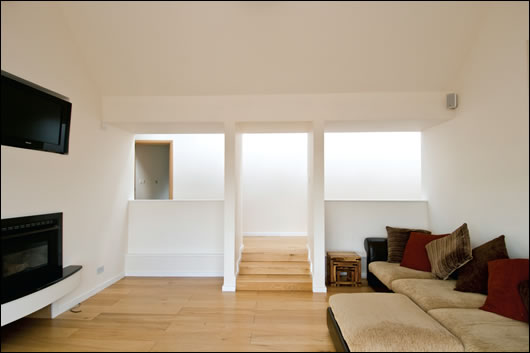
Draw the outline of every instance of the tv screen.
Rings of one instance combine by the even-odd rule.
[[[67,98],[10,74],[2,71],[1,82],[1,109],[2,145],[54,152],[64,154],[68,154],[69,131],[71,111],[71,103],[67,101]]]

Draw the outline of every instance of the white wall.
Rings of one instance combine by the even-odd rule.
[[[162,145],[136,144],[135,147],[135,199],[139,200],[144,199],[159,199],[166,200],[170,198],[169,189],[170,144]]]
[[[326,229],[326,251],[354,251],[362,256],[362,274],[366,277],[366,255],[364,247],[364,238],[369,237],[387,237],[386,226],[429,229],[428,206],[427,201],[325,201]]]
[[[229,121],[245,122],[324,121],[356,121],[363,122],[363,127],[379,127],[387,121],[396,127],[395,122],[405,121],[406,122],[415,121],[423,123],[416,125],[424,127],[454,118],[454,111],[445,109],[445,92],[370,92],[368,93],[351,93],[264,95],[186,96],[103,96],[103,111],[104,121],[116,123],[165,122],[203,122],[207,123]]]
[[[137,134],[134,139],[141,140],[173,140],[173,200],[222,200],[224,196],[224,134]]]
[[[307,150],[307,133],[269,133],[267,134],[242,134],[242,174],[243,218],[243,234],[248,235],[307,235],[307,187],[308,183]]]
[[[327,200],[333,199],[360,200],[378,200],[421,199],[421,132],[344,132],[342,133],[325,133],[325,196]]]
[[[63,212],[63,265],[79,264],[83,266],[81,285],[57,303],[59,307],[66,310],[124,275],[124,256],[127,244],[127,199],[132,197],[133,183],[133,136],[112,127],[101,129],[101,109],[100,94],[93,84],[69,36],[69,30],[64,24],[62,14],[53,8],[39,3],[1,2],[1,69],[69,97],[73,105],[72,111],[69,154],[65,155],[1,146],[1,217],[6,218],[53,212]],[[98,275],[95,270],[100,266],[104,266],[104,272]]]
[[[471,49],[467,60],[462,66],[458,83],[454,91],[459,94],[460,102],[455,119],[444,124],[425,131],[423,138],[423,176],[425,192],[429,202],[431,224],[434,232],[448,232],[465,222],[469,225],[472,245],[476,246],[504,233],[510,257],[529,257],[529,165],[528,44],[529,23],[527,2],[512,3],[491,5],[487,12],[475,46]]]
[[[129,234],[126,274],[141,276],[223,276],[223,201],[213,201],[191,200],[187,201],[165,200],[137,200],[129,202],[129,220],[128,224]]]

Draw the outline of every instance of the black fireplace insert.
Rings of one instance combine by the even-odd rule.
[[[1,251],[2,255],[1,268],[2,272],[1,289],[2,304],[19,298],[32,293],[45,287],[63,276],[62,257],[62,213],[49,214],[12,218],[1,220]]]

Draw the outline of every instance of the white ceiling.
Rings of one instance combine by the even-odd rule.
[[[53,5],[61,7],[74,39],[103,95],[219,95],[413,91],[449,91],[453,87],[459,68],[474,41],[485,4],[468,2],[170,2],[58,2]]]

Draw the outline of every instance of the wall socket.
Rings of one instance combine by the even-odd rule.
[[[100,274],[104,272],[104,266],[101,266],[97,268],[97,274]]]

